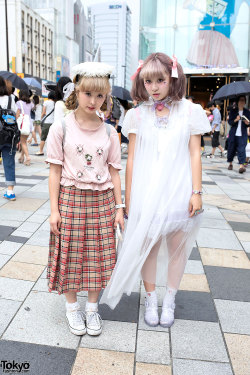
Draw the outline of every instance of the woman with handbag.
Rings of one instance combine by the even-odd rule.
[[[34,107],[34,103],[31,100],[28,92],[24,90],[20,90],[19,96],[19,100],[16,104],[17,109],[16,116],[17,121],[21,134],[20,142],[21,144],[21,155],[19,159],[18,158],[19,163],[23,163],[24,165],[29,166],[31,161],[28,149],[27,141],[29,134],[33,131],[33,126],[31,118],[31,111]]]
[[[15,177],[15,154],[16,152],[14,147],[13,149],[11,144],[7,143],[7,144],[0,145],[0,152],[2,155],[6,184],[8,190],[4,194],[4,198],[12,201],[16,200],[14,192],[14,185],[16,184]],[[8,91],[5,80],[0,76],[0,109],[10,109],[14,112],[16,112],[16,107],[14,99],[8,95]]]
[[[41,124],[42,130],[40,146],[40,150],[35,154],[39,156],[44,156],[44,151],[43,151],[50,127],[54,121],[55,100],[55,93],[54,91],[50,91],[48,95],[48,99],[44,104],[42,114],[42,120]]]

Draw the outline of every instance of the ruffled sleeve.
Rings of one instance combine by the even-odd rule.
[[[64,158],[63,147],[62,142],[63,144],[63,130],[61,121],[55,121],[51,126],[49,130],[48,138],[47,139],[47,156],[46,163],[50,163],[54,164],[63,165]]]
[[[205,112],[201,106],[200,104],[195,104],[189,103],[191,104],[189,120],[190,128],[190,134],[193,135],[205,134],[211,131],[211,127],[209,121]]]
[[[124,136],[128,138],[128,135],[132,133],[135,134],[137,134],[138,128],[138,123],[136,115],[137,108],[133,108],[129,110],[128,110],[123,121],[122,132]]]
[[[113,168],[120,170],[122,169],[121,162],[121,150],[119,138],[117,132],[114,127],[111,126],[111,130],[110,139],[111,144],[109,150],[109,152],[107,162],[108,164],[113,166]]]

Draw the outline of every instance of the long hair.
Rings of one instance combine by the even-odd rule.
[[[186,89],[186,79],[182,67],[179,63],[177,64],[178,78],[171,77],[172,69],[173,65],[173,61],[170,57],[163,53],[151,53],[144,62],[141,70],[136,76],[133,82],[131,93],[131,97],[138,102],[146,101],[150,98],[144,84],[144,79],[164,78],[164,74],[169,75],[170,79],[168,96],[174,101],[179,101],[184,97]]]
[[[29,92],[25,90],[20,90],[19,95],[19,100],[21,100],[27,103],[27,104],[31,103],[30,96],[29,97]]]
[[[3,77],[0,76],[0,96],[3,96],[8,95],[8,92],[5,80],[4,81]]]

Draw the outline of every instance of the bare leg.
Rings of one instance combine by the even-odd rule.
[[[161,238],[153,247],[150,252],[142,268],[142,276],[144,284],[145,290],[149,293],[154,291],[155,289],[156,270],[157,264],[157,258],[161,243]]]
[[[171,238],[167,240],[168,246],[169,257],[168,274],[168,280],[167,284],[169,288],[178,290],[181,280],[183,276],[187,260],[186,253],[184,252],[185,242],[185,232],[179,231],[171,236]]]
[[[27,142],[28,136],[24,135],[21,135],[21,147],[22,145],[21,157],[23,158],[25,154],[26,160],[30,160],[29,152],[28,151]]]
[[[45,141],[41,141],[40,144],[40,153],[43,153],[43,150],[45,145]]]
[[[73,303],[77,302],[77,293],[73,291],[68,291],[70,292],[65,293],[65,297],[67,302],[69,303]]]
[[[93,303],[97,303],[100,292],[100,290],[96,290],[98,291],[88,291],[88,302]]]

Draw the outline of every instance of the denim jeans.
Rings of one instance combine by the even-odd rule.
[[[15,156],[16,152],[14,148],[11,153],[11,145],[4,145],[0,147],[0,150],[2,154],[2,157],[4,169],[5,174],[6,186],[13,186],[16,184],[15,177]]]
[[[238,161],[239,159],[239,164],[244,164],[246,161],[246,153],[245,149],[247,144],[247,137],[243,136],[237,136],[229,135],[228,142],[228,149],[227,160],[228,162],[232,162],[237,151]]]

